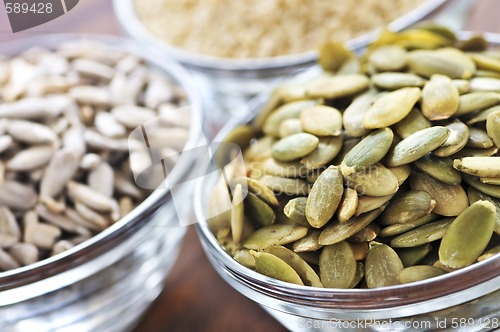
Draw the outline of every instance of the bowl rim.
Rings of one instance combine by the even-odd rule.
[[[314,63],[318,55],[317,51],[309,51],[302,53],[263,58],[241,59],[225,58],[187,51],[175,46],[166,43],[148,31],[136,14],[134,6],[134,0],[113,0],[113,5],[116,17],[120,25],[127,35],[135,39],[151,45],[187,66],[203,71],[210,71],[214,70],[235,72],[244,71],[242,72],[252,71],[281,69],[280,68]],[[394,31],[399,31],[425,18],[445,4],[447,0],[426,0],[426,1],[407,13],[389,23],[387,27]],[[354,50],[360,49],[375,40],[384,27],[380,27],[372,31],[354,38],[345,42],[348,47]]]
[[[214,267],[217,263],[224,271],[216,268],[217,272],[233,286],[232,282],[242,284],[253,291],[267,296],[287,304],[312,306],[315,310],[342,310],[347,312],[366,313],[384,310],[388,312],[395,309],[402,309],[408,315],[408,309],[427,302],[450,297],[459,293],[464,296],[454,296],[451,300],[439,302],[444,308],[463,303],[472,299],[462,294],[468,289],[474,288],[477,292],[475,298],[500,290],[500,254],[483,261],[444,275],[429,279],[411,283],[370,289],[349,289],[321,288],[296,285],[265,276],[236,262],[222,247],[209,229],[205,214],[207,190],[214,184],[208,182],[207,178],[198,178],[195,184],[195,191],[194,204],[197,232],[206,254]],[[216,136],[213,142],[222,142],[224,137],[236,126],[249,123],[259,112],[260,108],[268,98],[270,91],[266,91],[250,101],[246,113],[234,118],[226,124]],[[458,31],[457,35],[459,39],[468,38],[479,33],[485,37],[490,44],[500,46],[500,34],[468,31]],[[318,72],[318,65],[296,77],[308,76],[312,72]],[[435,307],[430,311],[440,310]]]
[[[147,225],[156,211],[168,200],[170,193],[169,183],[178,183],[186,174],[192,161],[180,158],[182,164],[177,164],[163,182],[161,188],[156,189],[128,214],[107,228],[83,242],[61,253],[22,267],[6,271],[0,273],[0,293],[18,287],[48,278],[89,262],[110,250],[132,236],[140,229]],[[202,129],[202,99],[189,73],[177,63],[163,57],[158,51],[129,39],[119,36],[100,34],[61,33],[51,33],[40,36],[30,36],[0,43],[0,54],[9,57],[15,56],[33,47],[41,47],[53,49],[66,42],[82,42],[99,43],[106,48],[118,50],[141,57],[148,67],[156,69],[170,81],[184,92],[190,109],[190,118],[189,137],[184,146],[183,150],[199,146]],[[128,254],[122,251],[121,255]]]

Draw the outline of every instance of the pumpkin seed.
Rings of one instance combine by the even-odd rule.
[[[396,177],[398,181],[398,185],[401,186],[406,180],[410,175],[412,171],[411,167],[408,165],[402,165],[396,167],[388,168]]]
[[[430,213],[430,214],[415,220],[409,222],[403,223],[398,223],[390,225],[381,229],[380,234],[383,237],[392,236],[400,234],[408,231],[415,228],[433,221],[439,217],[434,213]]]
[[[293,199],[292,199],[285,205],[284,210],[284,214],[290,219],[298,225],[307,226],[309,225],[307,220],[306,213],[306,207],[307,197],[298,197]]]
[[[500,187],[495,185],[487,184],[480,182],[480,180],[476,177],[466,174],[464,174],[463,177],[464,181],[470,186],[490,196],[500,199]]]
[[[481,177],[480,180],[482,183],[496,185],[500,185],[500,178],[494,177],[496,178],[493,178]]]
[[[488,108],[479,112],[475,113],[469,118],[467,122],[466,122],[469,126],[477,123],[486,122],[487,118],[490,113],[500,112],[500,106],[493,106],[495,107]],[[472,129],[477,129],[475,128],[469,128]]]
[[[379,88],[389,90],[394,90],[406,87],[423,87],[426,81],[424,79],[417,75],[409,73],[391,72],[386,72],[382,73],[376,74],[371,77],[373,83]]]
[[[470,79],[473,75],[476,69],[474,63],[462,52],[458,50],[453,50],[448,48],[446,52],[442,49],[437,51],[423,50],[417,50],[408,53],[408,64],[410,69],[417,74],[426,77],[430,77],[435,74],[439,74],[447,76],[453,79]]]
[[[390,92],[385,95],[378,98],[368,110],[364,118],[364,124],[365,128],[372,129],[387,127],[392,125],[404,119],[410,112],[415,104],[421,98],[421,90],[418,88],[402,88],[397,90]]]
[[[263,201],[267,204],[272,207],[279,207],[279,203],[276,197],[272,191],[267,187],[255,179],[243,177],[232,178],[231,182],[235,185],[241,185],[242,189],[247,190],[254,194]]]
[[[462,116],[473,112],[482,110],[496,105],[500,103],[499,95],[495,92],[472,92],[467,94],[460,96],[460,100],[458,109],[455,115],[458,116]]]
[[[414,282],[432,278],[445,274],[447,272],[433,266],[423,265],[414,266],[408,267],[401,271],[399,275],[399,280],[402,284]]]
[[[476,64],[477,67],[481,69],[494,71],[496,72],[500,72],[500,60],[482,54],[472,53],[470,56]]]
[[[317,148],[319,143],[319,139],[315,136],[307,133],[299,133],[283,138],[274,144],[272,148],[272,156],[276,159],[283,162],[292,161],[298,159],[307,155]]]
[[[369,249],[369,245],[368,242],[348,242],[351,247],[352,250],[356,261],[361,261],[365,259]]]
[[[452,156],[453,158],[458,159],[468,157],[494,156],[498,151],[498,147],[490,147],[492,148],[482,149],[464,148]]]
[[[250,252],[249,250],[243,249],[242,250],[238,250],[234,255],[234,259],[239,263],[249,268],[255,269],[255,261],[254,257]]]
[[[279,134],[280,138],[281,138],[292,135],[298,133],[304,132],[301,123],[299,119],[286,119],[280,123]]]
[[[271,147],[274,142],[274,138],[270,136],[265,136],[252,142],[249,147],[245,150],[244,155],[244,159],[250,161],[260,161],[271,157]]]
[[[453,163],[453,167],[461,172],[476,176],[485,177],[500,177],[500,157],[467,157],[460,159],[455,159]]]
[[[450,133],[450,129],[440,126],[430,127],[416,132],[403,140],[395,146],[393,150],[388,152],[386,163],[389,167],[394,167],[410,163],[419,159],[440,146],[446,141]]]
[[[452,80],[453,85],[456,87],[460,95],[466,94],[466,93],[470,92],[470,82],[469,80],[455,79],[456,80]],[[477,72],[476,73],[477,75]]]
[[[426,191],[409,191],[398,196],[392,200],[384,211],[378,221],[383,225],[390,225],[409,222],[422,218],[431,213],[437,203]]]
[[[496,218],[495,227],[494,229],[495,233],[500,234],[500,201],[496,200],[489,196],[469,186],[468,191],[469,202],[471,205],[480,200],[487,201],[488,201],[494,205],[495,205],[496,211]]]
[[[373,50],[370,54],[368,58],[369,63],[373,65],[378,71],[398,71],[402,69],[406,66],[407,62],[406,58],[407,52],[403,47],[396,45],[385,45],[377,48]]]
[[[305,166],[306,170],[312,170],[317,169],[327,164],[331,161],[338,155],[342,148],[343,138],[342,136],[338,136],[334,137],[319,137],[319,143],[316,149],[300,160],[300,163]]]
[[[308,108],[303,111],[300,116],[301,126],[305,132],[318,136],[337,136],[341,134],[342,120],[342,115],[337,109],[327,106],[318,105],[313,107]]]
[[[261,226],[268,226],[274,224],[276,217],[274,212],[271,207],[262,200],[257,196],[249,192],[244,199],[244,210],[246,214],[250,219],[256,223]],[[239,220],[241,226],[242,219]],[[236,201],[238,205],[240,201]],[[233,206],[234,204],[234,196],[233,199]],[[233,218],[230,219],[233,220]],[[241,230],[238,231],[241,232]]]
[[[431,123],[418,109],[414,108],[404,119],[394,125],[395,130],[398,135],[402,138],[406,138],[415,133],[421,130],[431,127]]]
[[[257,250],[261,250],[272,246],[288,244],[300,239],[307,235],[308,228],[302,226],[286,225],[278,225],[274,225],[263,227],[257,230],[253,233],[243,242],[243,246],[248,249]]]
[[[347,288],[351,287],[355,280],[357,265],[354,255],[350,246],[345,240],[341,242],[323,247],[320,256],[319,268],[321,281],[325,287],[334,288]]]
[[[420,262],[425,256],[431,252],[432,248],[431,244],[427,243],[420,246],[407,248],[400,248],[396,250],[403,263],[405,267],[413,266]]]
[[[351,149],[344,158],[341,165],[342,175],[347,176],[358,171],[362,170],[366,167],[374,165],[384,158],[391,146],[394,136],[392,130],[389,128],[385,128],[376,131],[370,134]]]
[[[313,230],[309,230],[308,234],[304,237],[294,242],[293,246],[293,250],[298,253],[306,252],[315,251],[321,248],[323,246],[319,244],[319,236],[321,232],[321,230],[311,229]]]
[[[447,119],[453,115],[458,110],[459,100],[459,93],[457,88],[453,85],[452,81],[449,77],[441,75],[433,75],[429,81],[425,85],[422,91],[422,102],[421,100],[423,114],[431,121]]]
[[[457,216],[468,207],[468,202],[467,195],[461,185],[450,185],[439,181],[425,174],[418,172],[414,172],[410,177],[410,184],[413,190],[419,190],[427,192],[436,202],[433,212],[445,216]]]
[[[390,243],[392,247],[397,248],[415,247],[438,240],[443,238],[449,227],[453,221],[453,218],[445,218],[440,220],[425,224],[424,225],[397,236],[392,239]]]
[[[486,77],[476,77],[470,80],[470,88],[472,92],[478,92],[487,91],[496,92],[500,92],[500,79],[496,78]]]
[[[369,81],[367,77],[363,75],[337,75],[339,76],[321,77],[311,81],[304,87],[304,97],[309,98],[320,98],[333,99],[351,95],[364,91],[369,85]]]
[[[352,218],[346,222],[342,223],[338,222],[333,222],[326,227],[321,233],[319,239],[319,244],[324,245],[329,245],[337,243],[347,239],[365,227],[382,213],[382,209],[376,209],[356,217]]]
[[[446,266],[452,268],[459,268],[467,266],[476,261],[486,247],[492,235],[495,224],[495,217],[496,211],[494,205],[487,201],[478,201],[465,210],[455,219],[442,239],[439,249],[439,260]]]
[[[349,238],[349,241],[354,242],[363,243],[363,242],[367,243],[374,240],[379,234],[380,232],[380,227],[375,223],[371,223],[359,231]]]
[[[301,112],[305,109],[318,104],[318,101],[314,100],[307,100],[305,101],[298,101],[282,105],[271,113],[267,118],[263,124],[262,129],[264,133],[273,137],[279,138],[279,131],[280,125],[284,120],[289,119],[299,119]]]
[[[486,123],[487,132],[488,134],[492,139],[497,147],[500,148],[500,112],[493,112],[488,115]]]
[[[362,214],[379,208],[385,205],[394,195],[395,194],[389,194],[391,195],[381,196],[369,196],[363,195],[358,197],[358,203],[354,216],[358,216]]]
[[[275,246],[264,249],[265,251],[279,258],[289,265],[298,274],[302,281],[304,285],[308,286],[317,287],[323,287],[319,277],[309,264],[306,263],[299,255],[292,251],[282,246]]]
[[[281,259],[269,253],[263,252],[250,251],[255,260],[255,267],[258,272],[267,276],[273,278],[283,281],[300,285],[303,285],[303,283],[296,271]]]
[[[500,245],[497,246],[492,248],[484,252],[478,259],[478,261],[482,261],[488,259],[497,255],[500,253]]]
[[[390,247],[384,244],[374,244],[372,241],[371,246],[365,261],[365,278],[368,288],[374,288],[395,285],[399,284],[398,276],[404,268],[403,264],[395,251]]]
[[[299,179],[292,179],[273,176],[266,175],[258,180],[263,184],[268,187],[276,193],[283,193],[291,195],[307,195],[309,192],[309,186],[307,182],[303,180]]]
[[[231,213],[231,229],[232,235],[234,242],[239,243],[241,240],[243,231],[244,213],[243,194],[243,190],[241,184],[237,184],[233,193],[233,197]]]
[[[306,216],[309,223],[312,227],[320,228],[326,224],[333,216],[341,200],[343,192],[343,179],[338,167],[331,166],[324,170],[312,186],[311,191],[307,199],[306,208]]]
[[[343,197],[337,210],[337,217],[340,222],[345,222],[352,218],[357,210],[358,202],[358,196],[356,191],[348,187],[344,192]]]
[[[452,159],[446,157],[442,158],[429,154],[414,162],[415,166],[420,170],[426,174],[438,180],[447,184],[454,185],[460,184],[462,179],[460,173],[453,168],[453,163]]]
[[[370,90],[365,93],[355,98],[351,104],[347,107],[343,113],[343,123],[345,131],[349,136],[356,137],[360,137],[368,133],[370,131],[365,128],[363,123],[365,115],[368,110],[377,96],[373,90]]]
[[[456,153],[465,147],[469,139],[469,129],[466,125],[457,120],[445,126],[451,131],[448,137],[441,147],[438,148],[433,151],[434,154],[440,157],[445,157],[450,156]]]
[[[309,170],[300,163],[301,162],[296,161],[286,162],[282,162],[275,160],[272,158],[266,158],[262,163],[262,169],[265,174],[271,175],[279,177],[292,177],[306,176]]]
[[[466,146],[472,148],[489,148],[493,146],[494,144],[493,140],[489,137],[486,131],[476,128],[469,128],[469,132],[470,136]]]
[[[347,185],[349,187],[356,190],[360,195],[379,196],[385,196],[396,193],[399,187],[398,184],[398,180],[392,172],[381,164],[377,164],[369,167],[365,170],[354,173],[346,177]]]

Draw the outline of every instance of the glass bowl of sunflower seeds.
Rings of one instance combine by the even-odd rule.
[[[165,179],[172,185],[191,170],[194,158],[181,152],[197,144],[201,133],[200,102],[188,75],[182,68],[151,51],[118,37],[70,35],[59,34],[18,40],[2,44],[0,64],[0,323],[3,331],[35,330],[39,331],[80,330],[129,330],[163,288],[163,282],[175,260],[185,232],[169,186],[163,184]],[[175,197],[188,202],[192,191],[186,186],[176,190]]]
[[[219,171],[199,180],[194,194],[198,233],[207,255],[215,269],[228,284],[260,305],[288,329],[294,331],[361,330],[379,331],[460,330],[498,330],[500,305],[500,56],[500,36],[489,34],[456,33],[440,26],[427,26],[397,33],[386,31],[358,57],[340,43],[331,43],[330,51],[320,54],[321,65],[309,73],[276,87],[273,91],[254,100],[249,113],[229,123],[217,137],[214,163]],[[337,73],[346,61],[352,64],[348,72]]]

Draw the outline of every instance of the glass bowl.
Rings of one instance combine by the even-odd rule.
[[[196,228],[203,247],[210,262],[221,277],[231,286],[245,296],[257,303],[290,331],[428,331],[435,330],[458,331],[500,331],[500,255],[445,275],[430,279],[409,284],[372,289],[332,289],[301,286],[270,278],[254,271],[236,262],[220,245],[210,230],[207,223],[207,205],[220,173],[216,172],[197,180],[195,191],[195,203]],[[250,103],[248,113],[233,119],[220,131],[214,141],[221,143],[228,133],[238,126],[249,123],[259,112],[270,94],[266,93],[259,96]],[[500,46],[500,35],[485,33],[485,38],[493,45]],[[314,68],[298,76],[309,77],[319,72],[319,68]],[[471,37],[472,33],[463,32],[459,34],[459,38]]]
[[[241,112],[249,98],[267,89],[278,79],[298,72],[314,65],[318,56],[316,51],[311,51],[306,53],[259,59],[227,59],[192,53],[170,45],[160,40],[148,31],[137,16],[134,7],[134,0],[113,0],[116,17],[125,33],[134,39],[151,46],[179,62],[194,73],[199,82],[205,89],[205,102],[214,104],[207,116],[216,123],[226,123],[229,114],[237,114]],[[420,6],[392,22],[388,26],[391,30],[399,31],[421,20],[437,10],[440,6],[444,4],[446,0],[428,0]],[[377,37],[381,29],[362,35],[347,42],[348,47],[354,50],[359,49],[367,45]]]
[[[132,328],[144,312],[163,289],[163,282],[177,257],[180,245],[186,231],[174,205],[172,191],[167,187],[157,189],[129,214],[92,238],[60,254],[24,267],[0,273],[0,325],[2,331],[95,331],[126,330]],[[196,146],[201,138],[201,119],[200,98],[192,86],[189,74],[180,66],[165,59],[153,51],[146,51],[135,43],[117,37],[56,34],[22,39],[0,45],[1,54],[14,55],[33,46],[52,48],[63,42],[82,40],[98,41],[108,46],[140,56],[151,66],[159,70],[184,91],[191,106],[190,136],[184,149]],[[194,156],[188,154],[185,158],[181,157],[167,179],[168,183],[176,183],[193,169]],[[175,192],[175,198],[189,202],[192,195],[191,186],[181,186]]]

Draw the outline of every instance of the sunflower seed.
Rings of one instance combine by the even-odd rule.
[[[72,242],[65,240],[61,240],[59,241],[58,241],[54,244],[52,249],[51,256],[54,256],[65,251],[70,249],[74,247],[75,243],[74,245]]]
[[[10,136],[16,140],[26,143],[31,144],[35,144],[52,143],[57,141],[57,135],[48,127],[44,125],[32,122],[19,120],[10,121],[7,128],[7,131]]]
[[[5,271],[18,268],[20,267],[19,263],[10,255],[6,253],[3,249],[0,249],[0,270]]]
[[[26,210],[31,208],[35,205],[37,197],[36,193],[32,187],[16,182],[10,181],[6,181],[0,185],[0,203],[9,207],[16,210]]]
[[[75,201],[80,202],[97,211],[108,212],[113,210],[114,201],[110,198],[98,192],[90,187],[83,185],[73,181],[71,181],[66,185],[68,192],[69,196]]]
[[[95,117],[94,123],[97,131],[103,135],[114,138],[118,137],[122,137],[126,135],[126,129],[123,125],[118,122],[112,114],[105,112],[98,112]]]
[[[22,172],[29,171],[36,169],[43,166],[48,163],[51,159],[54,153],[54,148],[50,146],[35,146],[30,148],[23,150],[19,152],[12,158],[7,161],[6,165],[6,169],[10,171]]]
[[[40,187],[40,197],[55,197],[63,189],[65,185],[75,174],[78,168],[79,161],[76,155],[67,148],[63,148],[54,153],[42,177]]]

